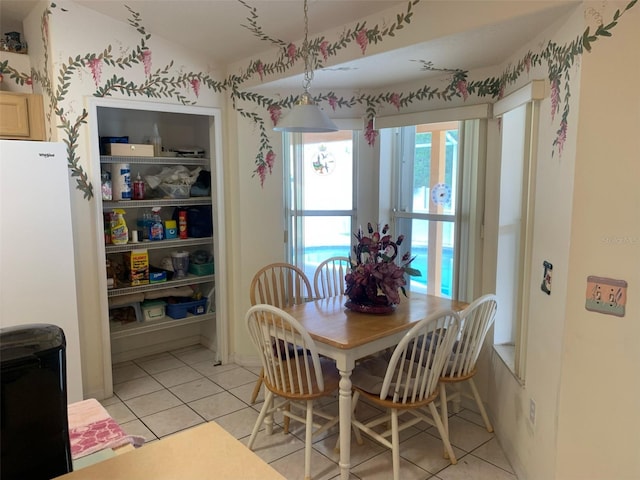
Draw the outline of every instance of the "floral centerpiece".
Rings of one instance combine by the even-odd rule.
[[[380,232],[379,227],[374,231],[372,224],[368,223],[368,236],[364,234],[361,227],[355,235],[357,242],[353,247],[353,256],[351,260],[351,269],[345,277],[346,287],[345,294],[350,298],[346,305],[348,309],[376,313],[387,313],[393,310],[394,306],[400,302],[400,291],[406,296],[405,287],[406,283],[405,274],[411,276],[420,276],[421,272],[409,266],[415,258],[410,256],[410,252],[406,252],[403,256],[400,264],[394,263],[398,253],[398,248],[402,243],[404,236],[400,234],[394,242],[389,232],[389,225],[385,224]]]

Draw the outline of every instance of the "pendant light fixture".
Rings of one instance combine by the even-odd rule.
[[[319,107],[314,101],[309,91],[309,87],[313,78],[313,70],[310,64],[310,51],[308,37],[308,9],[307,0],[304,0],[304,39],[301,53],[304,60],[304,68],[305,68],[303,85],[304,91],[288,115],[281,120],[274,129],[276,131],[309,133],[334,132],[339,130],[335,124]]]

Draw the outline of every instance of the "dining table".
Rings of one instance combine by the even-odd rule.
[[[352,409],[351,405],[352,389],[351,375],[357,360],[395,346],[415,323],[438,311],[445,310],[461,311],[469,305],[464,302],[438,296],[407,292],[407,296],[403,297],[391,312],[385,314],[365,313],[350,310],[344,306],[348,298],[341,295],[319,299],[283,308],[301,324],[315,341],[318,353],[334,360],[340,373],[339,392],[339,464],[341,480],[348,480],[350,469],[351,422]]]

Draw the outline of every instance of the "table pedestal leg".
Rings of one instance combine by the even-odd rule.
[[[340,430],[340,456],[339,463],[341,480],[348,480],[350,469],[350,448],[351,426],[351,418],[352,410],[351,405],[352,383],[350,379],[351,374],[351,370],[340,370],[341,378],[339,384],[339,410],[340,420],[339,424]]]

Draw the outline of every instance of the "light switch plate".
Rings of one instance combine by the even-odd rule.
[[[625,309],[627,293],[627,282],[623,280],[619,280],[596,276],[587,276],[586,301],[585,308],[590,311],[622,317],[625,315]]]

